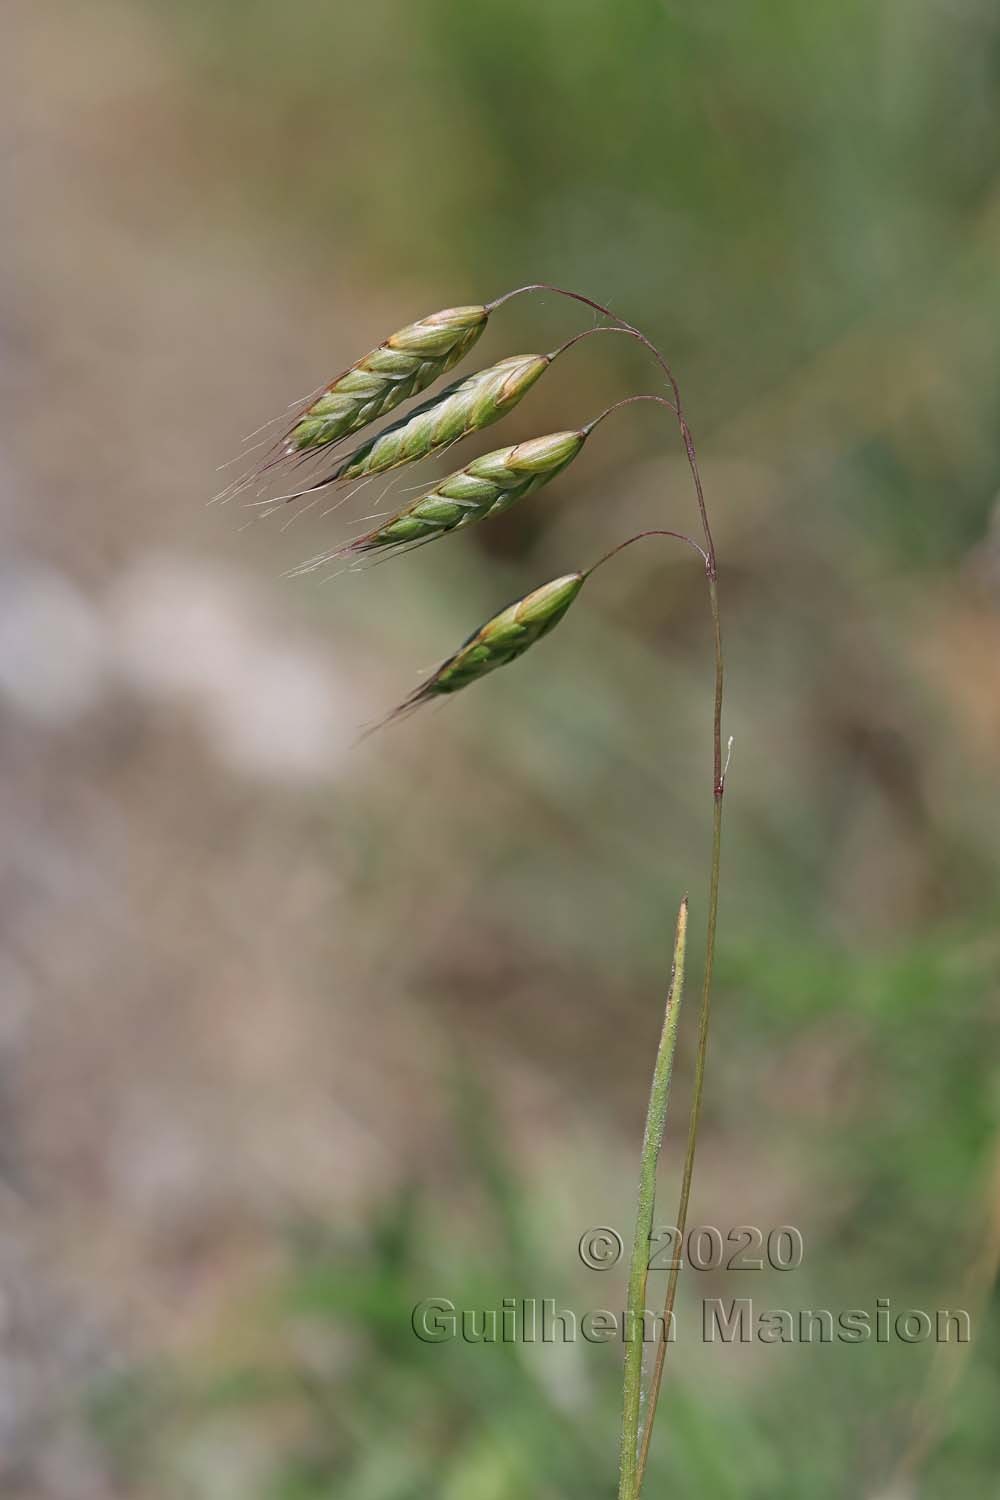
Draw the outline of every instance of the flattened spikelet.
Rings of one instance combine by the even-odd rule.
[[[362,479],[420,460],[491,424],[515,407],[551,362],[551,356],[515,355],[451,384],[446,390],[351,452],[331,474],[311,485],[280,498],[285,502],[293,500],[339,481]]]
[[[516,659],[556,626],[574,601],[587,577],[586,573],[576,572],[555,578],[514,602],[475,631],[452,656],[447,659],[428,680],[387,717],[387,723],[440,696],[456,692]]]
[[[324,447],[360,430],[424,389],[459,362],[483,334],[489,315],[486,306],[473,305],[440,310],[397,331],[328,385],[323,394],[306,409],[286,437],[286,452],[293,453]]]
[[[305,573],[339,559],[355,557],[372,552],[396,552],[505,512],[517,501],[537,491],[569,465],[581,450],[588,434],[584,429],[550,434],[490,452],[455,471],[373,530],[308,562],[294,572]]]

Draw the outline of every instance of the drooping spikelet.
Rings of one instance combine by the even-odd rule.
[[[335,483],[374,476],[429,456],[472,432],[484,428],[514,408],[551,362],[552,356],[514,355],[452,384],[437,397],[430,400],[353,451],[327,477],[281,498],[282,502],[294,500]]]
[[[393,719],[439,696],[456,692],[520,656],[559,623],[577,596],[587,577],[587,573],[575,572],[557,578],[535,589],[494,616],[470,636],[457,651],[440,666],[434,674],[389,716]]]
[[[303,574],[340,558],[359,556],[372,551],[396,551],[502,513],[519,500],[537,491],[567,467],[580,452],[589,432],[585,429],[553,433],[487,453],[446,477],[375,529],[306,563],[294,572]]]
[[[286,438],[286,451],[292,453],[324,447],[362,429],[425,388],[459,362],[483,334],[490,313],[486,306],[474,305],[440,310],[398,331],[340,375],[301,416]]]

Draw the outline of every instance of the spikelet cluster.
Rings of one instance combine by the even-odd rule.
[[[458,363],[480,338],[488,322],[489,310],[480,304],[440,310],[397,331],[338,377],[302,415],[286,438],[286,451],[290,453],[324,447],[354,433],[423,390]]]
[[[557,578],[533,590],[490,619],[469,637],[458,650],[441,665],[432,676],[397,709],[391,717],[395,718],[439,696],[457,692],[495,670],[515,660],[556,626],[574,602],[587,577],[585,572],[574,572]]]

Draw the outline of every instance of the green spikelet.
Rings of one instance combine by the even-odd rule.
[[[588,435],[586,429],[553,433],[485,454],[445,478],[375,529],[307,562],[294,572],[303,574],[338,559],[354,557],[376,551],[395,552],[500,514],[553,479],[577,457]]]
[[[393,719],[439,696],[454,693],[516,659],[556,626],[574,601],[587,577],[587,573],[575,572],[550,581],[510,605],[483,625],[466,640],[456,653],[446,660],[429,679],[388,717]]]
[[[306,410],[286,438],[286,452],[292,453],[324,447],[362,429],[422,390],[457,364],[481,337],[490,314],[485,306],[474,305],[443,309],[397,331],[331,383],[317,401]]]
[[[441,394],[353,451],[324,483],[334,480],[352,480],[378,474],[423,458],[472,432],[490,425],[516,405],[549,365],[550,356],[521,355],[510,357],[455,383]]]

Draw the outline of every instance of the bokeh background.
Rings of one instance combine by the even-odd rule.
[[[693,524],[692,500],[675,433],[648,404],[617,414],[565,478],[518,512],[369,575],[289,581],[284,570],[357,529],[353,512],[256,523],[241,503],[206,505],[246,434],[414,316],[542,278],[581,288],[642,324],[671,354],[698,439],[721,555],[734,757],[729,784],[716,1014],[692,1223],[799,1227],[806,1253],[796,1272],[687,1272],[649,1479],[650,1494],[886,1500],[999,1495],[1000,937],[998,926],[1000,563],[1000,15],[991,0],[701,0],[421,0],[415,4],[9,0],[4,8],[3,586],[0,590],[0,921],[0,1489],[13,1500],[606,1498],[615,1484],[620,1346],[422,1345],[409,1330],[412,1304],[433,1294],[480,1309],[525,1294],[577,1309],[622,1307],[624,1270],[587,1271],[575,1248],[589,1225],[630,1226],[635,1166],[677,899],[690,890],[694,931],[704,922],[710,809],[710,644],[703,578],[688,553],[649,543],[602,572],[560,632],[509,674],[359,746],[355,735],[498,605],[644,526]],[[973,1344],[706,1347],[698,1338],[701,1299],[741,1295],[763,1308],[970,1308]],[[650,361],[624,339],[582,343],[529,395],[496,442],[577,423],[625,392],[657,389]],[[583,309],[549,296],[519,299],[496,316],[474,359],[553,346],[592,321]],[[686,1013],[659,1219],[671,1219],[693,1050],[695,1004]]]

